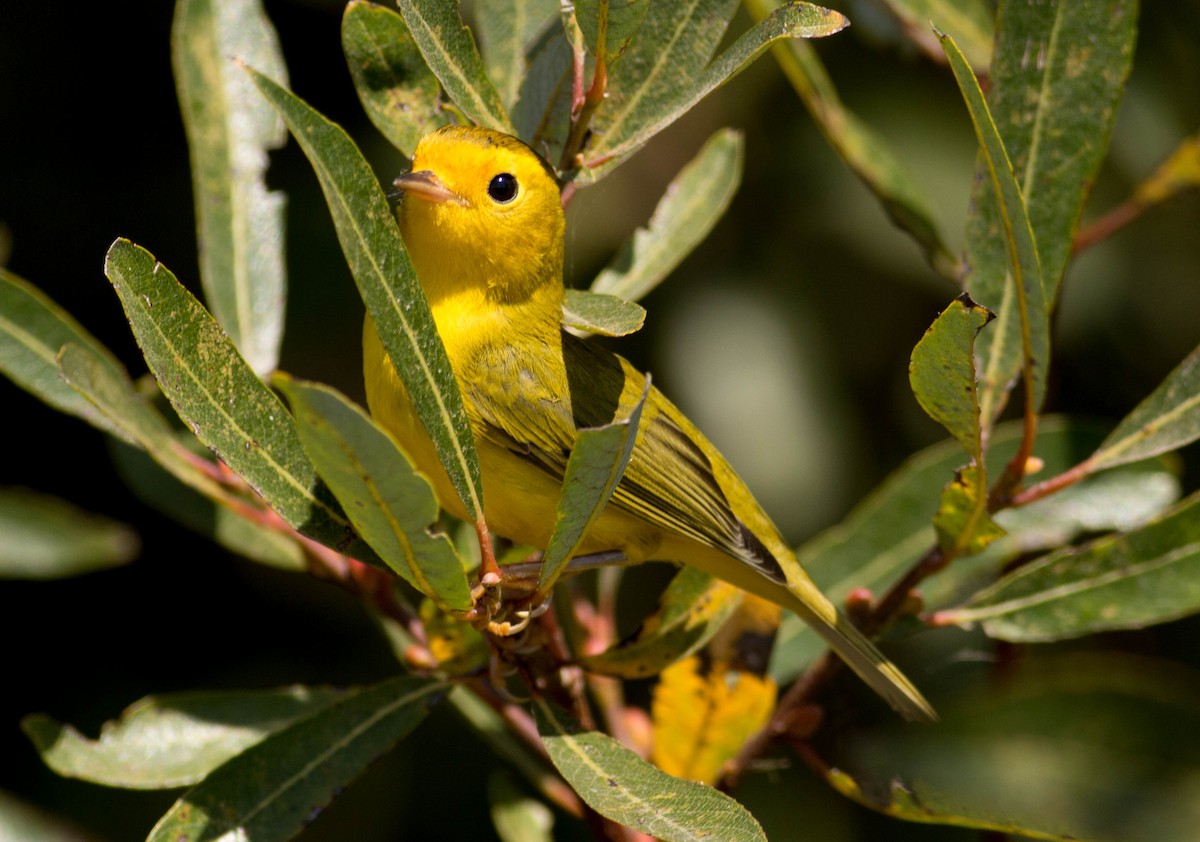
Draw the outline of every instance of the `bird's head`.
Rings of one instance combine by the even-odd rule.
[[[524,300],[541,286],[561,285],[564,225],[559,188],[552,170],[528,145],[506,134],[471,126],[446,126],[422,138],[414,152],[411,170],[393,182],[403,195],[397,214],[402,235],[421,281],[431,298],[463,289],[480,288],[502,303]]]

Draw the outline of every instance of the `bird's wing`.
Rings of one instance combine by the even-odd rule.
[[[578,428],[601,426],[627,417],[644,390],[644,377],[618,356],[565,334],[562,350],[570,396],[557,395],[544,384],[563,380],[563,370],[538,370],[545,360],[491,359],[487,364],[491,376],[471,377],[464,385],[469,403],[478,414],[476,427],[489,442],[504,447],[561,482]],[[693,427],[656,389],[652,388],[642,415],[636,447],[611,503],[666,531],[706,544],[752,564],[776,582],[787,583],[776,559],[733,511]],[[503,369],[503,376],[497,377],[496,367]]]

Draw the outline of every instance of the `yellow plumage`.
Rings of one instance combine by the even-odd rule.
[[[564,219],[555,174],[529,147],[506,135],[472,127],[446,127],[424,138],[415,150],[412,172],[396,180],[404,196],[398,215],[401,231],[461,389],[479,455],[487,524],[491,530],[520,543],[545,547],[550,537],[566,464],[577,430],[625,418],[644,390],[645,377],[623,359],[561,330]],[[933,710],[919,692],[815,587],[765,513],[723,457],[671,402],[652,386],[644,408],[631,460],[612,499],[586,536],[581,553],[621,550],[632,563],[654,559],[688,564],[792,610],[813,626],[864,680],[902,714],[912,719],[932,719]],[[443,507],[461,518],[467,516],[368,317],[364,332],[364,372],[369,408],[433,481]]]

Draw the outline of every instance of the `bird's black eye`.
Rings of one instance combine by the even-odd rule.
[[[502,173],[493,177],[489,183],[487,190],[488,196],[498,203],[503,204],[513,201],[518,191],[518,183],[516,177],[508,173]]]

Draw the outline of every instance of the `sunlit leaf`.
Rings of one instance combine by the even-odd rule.
[[[771,47],[776,60],[826,139],[851,170],[879,199],[892,222],[914,238],[932,267],[946,277],[957,281],[959,273],[958,261],[951,253],[933,217],[931,202],[924,193],[918,180],[912,176],[882,137],[864,123],[842,103],[833,83],[813,46],[800,39],[791,39]],[[743,4],[755,20],[761,20],[780,4],[777,0],[744,0]]]
[[[389,207],[371,169],[347,133],[286,90],[251,70],[259,89],[278,107],[312,164],[324,191],[346,259],[382,342],[408,390],[415,412],[429,433],[445,469],[467,510],[478,520],[483,509],[478,460],[458,385]]]
[[[124,710],[119,719],[105,723],[97,739],[87,738],[74,728],[41,713],[24,717],[21,727],[40,753],[43,761],[59,775],[127,789],[157,789],[196,784],[219,766],[270,735],[321,710],[342,696],[342,691],[321,687],[294,687],[276,690],[186,692],[145,697]]]
[[[671,664],[697,651],[711,639],[742,602],[745,593],[734,586],[712,577],[692,567],[683,567],[660,596],[658,606],[631,637],[598,654],[582,658],[580,663],[586,670],[628,678],[641,678],[657,674]]]
[[[540,735],[554,765],[589,806],[607,818],[667,842],[694,842],[717,839],[739,842],[743,840],[766,840],[761,828],[749,812],[730,797],[702,784],[672,777],[650,764],[609,736],[598,732],[582,732],[559,711],[540,699],[535,699],[534,709]]]
[[[330,387],[281,375],[275,376],[271,382],[285,394],[292,408],[301,441],[320,474],[340,502],[354,526],[391,569],[447,611],[466,611],[471,605],[470,588],[455,549],[445,534],[431,534],[430,527],[438,518],[439,506],[431,481],[417,471],[409,457],[364,412]]]
[[[64,345],[73,344],[92,357],[96,363],[109,369],[113,376],[125,376],[119,362],[69,314],[33,285],[0,267],[0,371],[19,386],[54,408],[80,418],[102,430],[122,438],[128,437],[88,400],[60,378],[56,356]]]
[[[398,149],[410,159],[420,138],[450,121],[450,117],[439,106],[440,86],[417,47],[402,17],[392,9],[362,0],[352,0],[346,6],[342,20],[342,40],[343,50],[358,96],[371,122]]]
[[[669,184],[646,227],[640,228],[623,244],[610,264],[596,278],[590,287],[593,292],[611,294],[633,302],[642,298],[680,264],[709,233],[726,211],[741,181],[743,158],[742,134],[732,129],[722,129],[712,135],[700,151]]]
[[[48,579],[72,576],[126,564],[135,557],[140,545],[136,532],[129,526],[100,515],[84,511],[62,499],[21,488],[0,487],[0,578]]]
[[[1004,535],[1004,531],[987,512],[988,489],[983,471],[975,464],[957,471],[954,479],[943,489],[938,510],[933,521],[939,546],[946,555],[951,557],[970,556],[981,552],[991,543]]]
[[[496,770],[489,775],[487,785],[488,800],[493,823],[501,842],[553,842],[554,813],[545,804],[527,795],[513,780],[510,774],[502,770]]]
[[[22,801],[0,789],[0,840],[7,842],[25,842],[25,840],[37,840],[37,842],[93,842],[97,838],[73,826],[66,820],[46,812],[31,804]]]
[[[1184,139],[1151,176],[1138,185],[1134,198],[1137,203],[1144,206],[1164,201],[1185,190],[1200,187],[1200,132]]]
[[[503,102],[487,73],[470,31],[463,23],[459,13],[457,0],[396,0],[399,11],[430,69],[437,77],[450,98],[470,120],[481,126],[510,133],[514,131]]]
[[[221,2],[212,0],[179,0],[172,30],[172,55],[176,85],[190,151],[202,282],[208,306],[253,370],[263,375],[276,367],[283,332],[286,277],[283,252],[284,194],[266,190],[267,151],[281,147],[287,136],[280,117],[264,103],[233,59],[250,63],[281,84],[287,84],[287,72],[274,29],[258,1]]]
[[[588,333],[611,337],[624,336],[634,333],[643,326],[646,316],[646,309],[635,303],[614,295],[581,290],[567,289],[562,308],[562,322],[564,326]]]
[[[291,839],[312,821],[313,817],[373,761],[421,723],[428,709],[447,688],[443,684],[407,677],[387,680],[335,702],[254,745],[209,774],[204,781],[183,795],[154,827],[147,842],[176,842],[185,838],[194,842],[243,838],[263,842]]]

